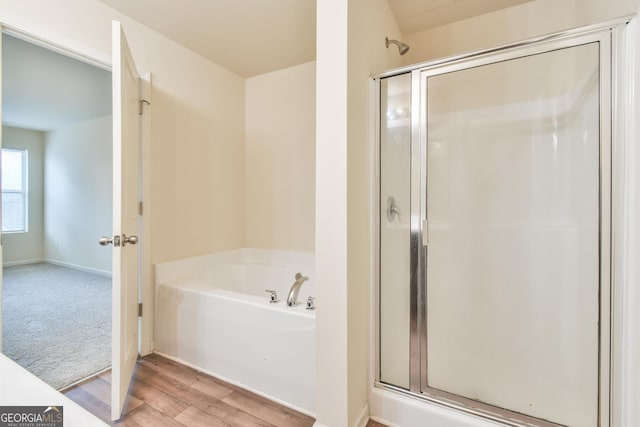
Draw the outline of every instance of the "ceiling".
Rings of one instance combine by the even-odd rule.
[[[393,12],[402,33],[406,35],[426,29],[454,22],[527,2],[533,0],[387,0],[389,5]]]
[[[220,65],[243,77],[250,77],[315,60],[316,14],[316,0],[164,0],[99,0]],[[3,75],[3,123],[12,126],[46,131],[111,113],[111,76],[108,72],[4,34],[2,51]],[[408,34],[532,0],[387,0],[402,33]]]
[[[114,8],[242,77],[250,77],[315,60],[316,0],[165,0],[99,0],[103,3]]]
[[[105,4],[112,7],[220,65],[243,77],[249,77],[315,60],[316,14],[316,0],[146,0],[99,0]],[[395,16],[402,33],[406,35],[424,29],[456,21],[532,0],[387,0]]]
[[[111,113],[111,73],[106,71],[5,34],[2,34],[2,120],[4,125],[42,131],[56,129]]]

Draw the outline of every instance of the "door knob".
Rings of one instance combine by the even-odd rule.
[[[104,236],[100,238],[98,242],[101,246],[106,246],[113,243],[112,239],[109,237]]]
[[[133,245],[137,244],[139,240],[137,236],[126,236],[124,233],[122,236],[122,246],[124,246],[128,243]]]
[[[114,236],[113,239],[109,237],[104,236],[99,239],[98,243],[103,246],[107,246],[112,243],[114,246],[120,246],[121,242],[123,247],[128,243],[133,245],[137,244],[139,240],[137,236],[127,236],[123,234],[121,239],[119,235]]]

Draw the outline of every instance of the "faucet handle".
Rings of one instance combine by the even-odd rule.
[[[279,301],[277,296],[277,292],[274,290],[265,290],[265,292],[270,293],[269,300],[270,303],[276,303]]]
[[[306,310],[315,310],[315,298],[311,296],[310,295],[307,299],[306,304]]]

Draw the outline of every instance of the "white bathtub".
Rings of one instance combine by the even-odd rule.
[[[315,412],[315,334],[315,311],[304,310],[306,298],[313,294],[313,255],[307,254],[249,249],[233,251],[156,265],[156,305],[154,337],[156,352],[313,416]],[[286,307],[285,299],[297,271],[310,278],[300,290],[298,307]],[[265,289],[277,290],[280,303],[271,304]]]

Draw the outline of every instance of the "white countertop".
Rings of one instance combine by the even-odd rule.
[[[108,426],[92,414],[5,356],[0,353],[0,406],[63,406],[64,426],[77,427]]]

